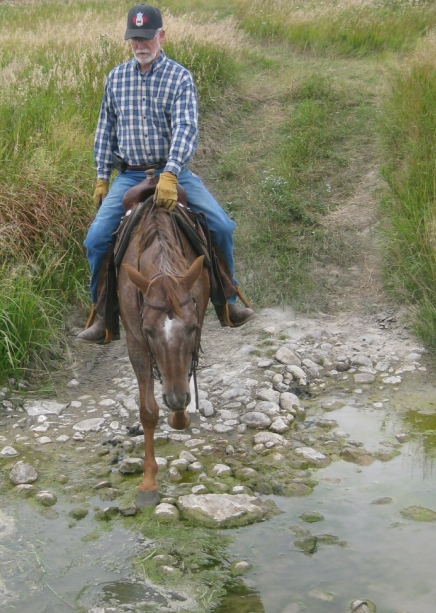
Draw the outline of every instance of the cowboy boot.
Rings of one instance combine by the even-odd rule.
[[[120,339],[119,322],[118,312],[113,318],[113,330],[109,330],[106,325],[107,287],[107,272],[113,251],[113,247],[111,247],[104,261],[100,272],[98,286],[98,299],[96,304],[93,304],[91,312],[84,330],[76,337],[79,341],[97,344],[104,344]]]
[[[230,326],[231,327],[240,327],[252,319],[256,316],[255,312],[250,308],[245,306],[234,304],[227,304],[225,305],[214,305],[214,308],[222,327]]]

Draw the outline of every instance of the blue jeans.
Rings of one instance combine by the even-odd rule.
[[[114,233],[117,229],[124,214],[122,206],[122,199],[127,190],[144,180],[147,175],[142,171],[127,171],[118,175],[113,182],[107,195],[97,213],[95,218],[90,227],[84,243],[91,272],[91,280],[90,285],[92,302],[97,303],[97,290],[98,280],[102,264],[108,250],[112,243]],[[190,208],[195,212],[203,212],[206,217],[212,239],[222,252],[228,263],[232,277],[234,273],[233,254],[233,231],[235,227],[235,222],[231,220],[195,174],[185,167],[178,175],[178,181],[185,191]],[[234,302],[237,297],[231,297],[228,302]],[[156,171],[156,175],[161,174],[163,168]]]

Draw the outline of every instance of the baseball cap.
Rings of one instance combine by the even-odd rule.
[[[154,38],[157,30],[163,27],[162,17],[158,8],[145,4],[134,5],[129,11],[127,19],[127,28],[124,39],[127,40],[136,37],[144,38],[150,40]]]

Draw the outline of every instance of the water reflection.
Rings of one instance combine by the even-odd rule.
[[[258,591],[248,586],[241,582],[240,584],[228,591],[226,596],[222,599],[221,604],[213,613],[266,613]]]

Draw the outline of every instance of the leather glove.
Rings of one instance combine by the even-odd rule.
[[[170,211],[176,207],[177,203],[177,177],[170,172],[166,171],[161,173],[155,192],[154,201],[157,206],[161,206]]]
[[[96,206],[98,208],[100,207],[109,190],[109,181],[105,180],[98,179],[97,182],[95,191],[93,195],[93,199]]]

